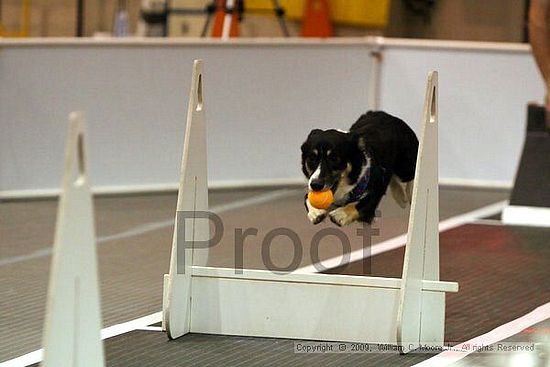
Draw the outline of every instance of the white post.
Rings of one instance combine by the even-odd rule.
[[[43,341],[44,351],[42,366],[50,367],[77,366],[105,366],[104,353],[100,335],[101,319],[98,282],[92,198],[87,174],[84,118],[81,113],[71,113],[65,153],[63,188],[58,209],[49,286]]]
[[[177,209],[172,248],[169,274],[165,276],[163,307],[163,326],[170,338],[176,338],[189,332],[190,328],[190,295],[192,264],[206,265],[208,253],[208,248],[199,249],[196,243],[206,241],[210,238],[209,220],[200,215],[208,211],[207,160],[206,129],[203,96],[202,61],[195,60],[193,70],[187,117],[187,121],[177,204]]]
[[[383,57],[383,49],[381,44],[380,37],[375,37],[376,41],[369,52],[369,57],[372,64],[370,71],[369,77],[368,96],[368,110],[378,110],[380,102],[380,79]]]
[[[424,342],[429,340],[422,340],[424,332],[423,327],[438,323],[429,321],[430,317],[440,318],[440,314],[434,315],[425,314],[426,320],[422,320],[422,309],[430,306],[423,297],[422,288],[422,280],[439,281],[439,237],[438,224],[439,220],[438,201],[438,108],[437,104],[438,86],[438,73],[433,71],[429,74],[426,92],[422,124],[423,128],[417,158],[413,195],[408,230],[407,242],[405,252],[397,325],[397,340],[404,353],[419,347],[418,341]],[[434,334],[442,338],[442,330],[428,332],[431,340]]]
[[[224,21],[222,31],[221,39],[224,40],[228,40],[230,37],[230,33],[231,29],[232,21],[238,21],[235,19],[233,19],[233,9],[235,5],[235,0],[227,0],[226,3],[226,12],[224,17]]]

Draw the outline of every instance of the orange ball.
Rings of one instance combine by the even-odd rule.
[[[308,197],[310,204],[314,207],[318,209],[326,209],[330,207],[334,200],[332,190],[327,190],[325,191],[311,191],[308,193]]]

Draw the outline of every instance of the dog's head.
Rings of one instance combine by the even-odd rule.
[[[349,177],[359,167],[362,156],[357,147],[357,144],[349,133],[342,132],[337,130],[324,130],[316,129],[311,131],[305,142],[301,145],[302,157],[302,171],[309,180],[309,189],[316,191],[320,191],[330,189],[335,190],[339,182],[342,178]]]

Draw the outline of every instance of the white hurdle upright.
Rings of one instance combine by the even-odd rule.
[[[422,136],[420,142],[403,273],[403,278],[392,278],[320,274],[275,273],[265,270],[241,270],[237,275],[235,269],[200,266],[205,264],[208,252],[199,241],[210,238],[210,228],[202,213],[208,212],[205,109],[203,103],[203,74],[201,61],[195,61],[190,96],[174,233],[169,274],[164,276],[163,327],[172,339],[190,332],[231,335],[286,338],[333,341],[395,344],[403,354],[422,345],[443,345],[445,310],[445,292],[458,292],[458,283],[439,281],[437,137],[437,72],[431,72],[428,79],[424,111]],[[182,213],[188,213],[186,222]]]
[[[105,365],[103,346],[100,333],[101,323],[95,233],[92,200],[86,165],[85,126],[83,114],[74,112],[69,116],[69,127],[66,142],[64,168],[63,188],[58,209],[48,292],[47,307],[43,338],[44,353],[42,367],[87,366],[99,367]]]

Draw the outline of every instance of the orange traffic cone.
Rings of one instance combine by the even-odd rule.
[[[330,14],[329,5],[327,0],[307,0],[304,13],[302,28],[302,37],[331,37],[333,34],[333,30],[330,18]]]
[[[213,26],[211,36],[214,37],[221,37],[222,35],[225,18],[226,12],[226,0],[216,0],[216,12]],[[234,3],[231,20],[230,37],[239,37],[238,20],[238,0],[235,0]]]

